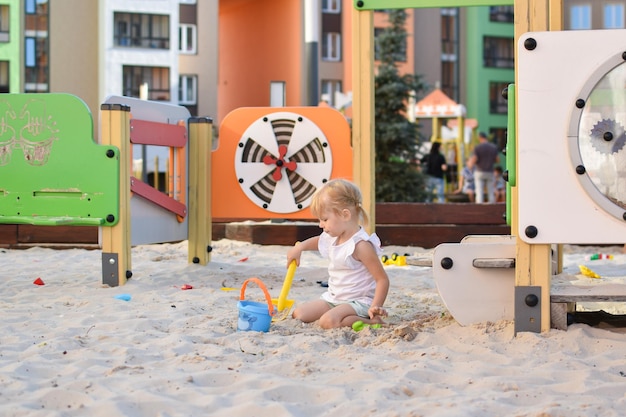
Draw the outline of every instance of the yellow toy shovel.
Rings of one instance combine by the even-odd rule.
[[[281,292],[278,299],[272,299],[272,303],[276,306],[277,312],[272,319],[272,321],[278,321],[283,320],[288,317],[290,311],[294,303],[294,300],[287,299],[288,294],[294,277],[297,265],[294,259],[290,264],[287,271]]]

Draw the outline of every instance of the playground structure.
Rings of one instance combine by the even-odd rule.
[[[210,168],[211,120],[207,118],[191,118],[183,107],[123,97],[109,97],[100,109],[101,144],[93,142],[93,123],[89,110],[79,98],[68,94],[2,94],[0,98],[0,172],[3,179],[0,191],[0,223],[43,225],[99,226],[102,251],[102,283],[111,286],[123,285],[132,274],[131,244],[189,240],[189,261],[205,265],[209,260],[211,236],[210,210],[207,180]],[[171,181],[170,196],[158,191],[131,175],[131,144],[172,147]]]
[[[621,174],[617,169],[607,173],[598,168],[618,162],[623,144],[622,112],[620,100],[608,101],[614,74],[620,79],[624,48],[617,40],[623,37],[623,31],[550,33],[561,29],[562,0],[489,1],[485,0],[355,0],[354,26],[354,85],[352,147],[353,151],[352,178],[362,188],[365,208],[374,218],[373,87],[373,40],[372,9],[416,7],[446,7],[515,4],[515,39],[520,41],[516,59],[516,83],[509,88],[510,119],[507,158],[509,201],[507,215],[511,222],[511,236],[484,240],[473,236],[457,245],[442,246],[436,249],[434,273],[437,280],[445,274],[452,278],[465,276],[469,270],[478,275],[474,279],[503,277],[504,285],[497,292],[508,298],[495,300],[506,307],[504,316],[498,311],[494,319],[514,317],[516,331],[546,331],[550,329],[551,309],[563,311],[584,296],[575,293],[564,297],[551,293],[550,278],[558,269],[558,245],[562,243],[625,243]],[[1,220],[5,223],[38,215],[37,223],[97,224],[116,233],[103,237],[103,253],[116,253],[130,238],[120,233],[120,223],[131,218],[122,210],[113,213],[108,207],[86,213],[60,213],[54,210],[56,198],[72,201],[79,201],[85,193],[65,186],[57,189],[40,188],[31,192],[34,202],[49,201],[50,213],[28,213],[30,197],[10,202],[20,210]],[[52,158],[42,150],[30,152],[27,145],[38,141],[59,145],[61,117],[53,125],[41,124],[45,118],[27,126],[28,133],[48,132],[48,138],[20,137],[20,142],[0,135],[0,161],[7,166],[20,145],[27,160],[41,167]],[[110,138],[129,137],[130,123],[128,104],[108,103],[102,110],[103,130],[102,151],[114,160],[125,153]],[[282,168],[279,163],[289,162],[278,144],[271,159],[263,155],[257,163],[276,167],[264,183],[281,182],[289,168]],[[443,292],[442,296],[451,311],[480,303],[481,290],[473,300],[466,297],[454,300]],[[119,162],[120,207],[128,207],[122,200],[131,193],[125,190],[128,163]],[[105,264],[125,264],[113,273],[121,275],[130,270],[130,256],[122,254],[123,259],[107,258]],[[584,297],[601,297],[617,300],[626,296],[625,292],[616,294],[585,294]],[[563,61],[568,64],[569,83],[564,83],[552,73],[562,74]],[[564,181],[563,190],[552,190],[545,190],[547,181]],[[236,151],[229,163],[238,157],[240,164],[248,161],[249,151]],[[570,56],[557,53],[555,43],[568,44]],[[2,207],[12,193],[3,183]],[[491,291],[495,284],[483,282],[482,295]],[[103,162],[103,172],[117,172]],[[262,125],[257,120],[260,115],[245,126]],[[545,51],[551,51],[557,58],[547,59]],[[595,57],[582,65],[587,53]],[[304,207],[308,193],[304,193],[300,203]],[[250,174],[244,169],[240,174],[243,180]],[[471,257],[464,259],[460,253],[472,253]],[[587,158],[596,150],[600,157]],[[492,320],[483,316],[471,320]],[[4,118],[7,122],[11,117],[10,111]],[[553,257],[553,248],[557,253],[556,262]]]
[[[130,250],[132,245],[189,240],[189,262],[204,264],[208,263],[212,233],[211,200],[218,216],[245,219],[251,216],[312,219],[308,209],[313,191],[332,176],[349,178],[352,170],[349,126],[342,114],[332,108],[242,108],[231,113],[222,123],[220,146],[212,153],[211,120],[207,118],[192,118],[184,107],[117,96],[107,98],[101,109],[101,145],[90,140],[93,129],[91,115],[81,99],[66,94],[4,95],[5,117],[1,120],[0,151],[2,158],[0,170],[9,181],[3,181],[0,197],[0,223],[54,226],[99,226],[103,283],[112,286],[123,285],[132,274]],[[146,158],[141,146],[169,148],[168,191],[163,193],[132,174],[133,154]],[[23,148],[24,160],[11,157]],[[210,178],[218,178],[213,187],[209,186]],[[35,150],[26,152],[26,143]]]
[[[469,315],[468,307],[479,307],[498,282],[496,305],[502,309],[487,308],[487,316],[462,318],[466,322],[514,318],[516,331],[544,332],[550,330],[551,322],[558,328],[566,328],[565,312],[574,308],[577,301],[623,301],[626,297],[626,289],[585,288],[575,289],[567,294],[552,293],[550,276],[561,271],[560,243],[603,244],[626,242],[622,173],[618,167],[624,141],[622,93],[624,80],[623,30],[609,31],[562,31],[563,0],[470,1],[463,0],[354,0],[353,36],[355,48],[353,118],[353,140],[355,155],[355,180],[364,191],[365,206],[372,214],[374,209],[372,168],[373,164],[373,92],[370,87],[373,77],[372,13],[373,9],[513,5],[515,14],[516,80],[508,89],[509,117],[507,148],[507,218],[511,223],[511,236],[483,240],[470,236],[458,245],[436,247],[433,262],[435,280],[465,279],[469,270],[481,289],[464,295],[458,288],[450,295],[441,294],[448,308],[461,316]],[[547,190],[547,183],[559,184]],[[463,256],[471,251],[472,257]]]

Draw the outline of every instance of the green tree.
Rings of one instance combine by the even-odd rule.
[[[420,76],[415,74],[398,75],[397,62],[406,60],[406,42],[407,34],[404,28],[406,17],[405,9],[388,10],[390,25],[378,34],[375,41],[377,58],[380,62],[375,79],[375,192],[377,201],[388,202],[413,202],[425,200],[425,176],[417,170],[415,158],[419,146],[422,141],[417,125],[406,118],[407,104],[411,94],[422,95],[425,86]]]

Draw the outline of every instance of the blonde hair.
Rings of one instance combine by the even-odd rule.
[[[359,224],[367,226],[369,219],[367,214],[362,205],[362,196],[358,187],[353,183],[344,179],[332,179],[316,190],[312,198],[310,209],[313,215],[319,218],[325,209],[332,210],[338,213],[345,209],[349,210],[357,217]]]

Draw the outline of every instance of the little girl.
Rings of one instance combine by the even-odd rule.
[[[360,191],[357,186],[347,180],[337,179],[328,182],[318,189],[312,198],[311,211],[319,220],[319,226],[324,231],[318,236],[314,236],[292,247],[287,254],[287,266],[294,260],[299,265],[302,251],[317,250],[330,261],[328,269],[328,290],[318,299],[304,303],[296,307],[292,316],[306,323],[318,320],[321,327],[327,329],[345,326],[351,326],[358,321],[368,324],[379,324],[387,313],[383,307],[389,288],[389,279],[379,258],[381,251],[379,237],[375,234],[369,235],[360,225],[368,223],[368,217],[362,206],[362,199]]]

